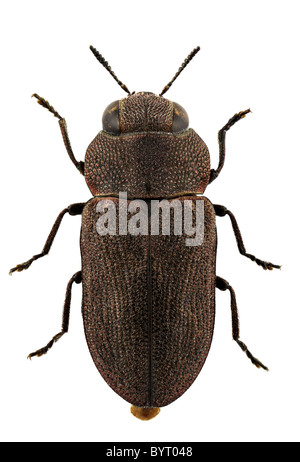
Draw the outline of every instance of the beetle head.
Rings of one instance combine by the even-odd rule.
[[[104,112],[102,121],[103,123],[103,130],[111,135],[117,136],[123,133],[134,132],[147,132],[152,131],[157,132],[180,133],[184,131],[188,128],[189,122],[188,116],[185,110],[178,104],[165,99],[163,96],[168,90],[186,66],[190,62],[200,49],[200,47],[196,47],[188,56],[182,64],[173,78],[163,89],[159,96],[149,92],[130,93],[126,85],[121,82],[112,70],[108,63],[98,51],[92,46],[89,47],[96,58],[106,69],[118,83],[124,91],[128,93],[128,97],[114,102],[109,105]]]
[[[102,120],[103,130],[111,135],[117,136],[123,133],[138,132],[164,132],[178,134],[188,129],[189,121],[187,113],[178,103],[174,103],[162,97],[149,92],[140,92],[129,95],[127,98],[112,102],[104,111]]]
[[[194,49],[183,63],[173,78],[163,89],[159,95],[149,92],[130,93],[127,87],[116,76],[108,64],[96,49],[90,48],[97,59],[106,69],[129,96],[113,102],[105,110],[103,116],[103,130],[98,133],[87,149],[84,166],[85,177],[87,184],[93,195],[118,195],[121,191],[126,192],[128,198],[150,198],[173,197],[185,194],[203,194],[210,177],[210,161],[209,152],[205,143],[193,129],[188,128],[189,120],[186,111],[178,104],[163,97],[178,76],[198,51],[199,47]]]

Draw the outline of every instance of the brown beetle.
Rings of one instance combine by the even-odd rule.
[[[42,252],[26,262],[11,269],[10,273],[27,269],[33,261],[48,254],[63,217],[67,213],[74,215],[82,214],[81,243],[82,269],[73,275],[68,284],[64,306],[62,330],[44,347],[30,354],[29,358],[45,354],[60,337],[68,331],[72,283],[83,283],[82,312],[87,343],[96,367],[109,385],[123,398],[132,404],[132,414],[143,420],[151,419],[159,412],[159,408],[168,405],[182,395],[195,380],[203,366],[211,346],[215,317],[215,289],[230,290],[231,301],[233,338],[257,367],[267,368],[251,354],[245,344],[240,341],[238,317],[235,294],[228,282],[216,275],[216,260],[217,238],[215,216],[229,215],[240,253],[266,269],[281,268],[247,253],[234,215],[223,206],[212,204],[203,194],[208,184],[217,177],[224,165],[226,132],[251,110],[246,110],[233,116],[219,132],[219,164],[216,170],[210,169],[210,158],[207,146],[195,131],[189,128],[188,114],[180,105],[165,99],[163,95],[198,51],[199,47],[194,49],[159,96],[149,92],[131,93],[117,77],[97,50],[91,46],[92,52],[128,94],[126,98],[110,103],[103,115],[103,128],[88,147],[84,162],[78,162],[73,154],[65,121],[46,100],[34,94],[40,104],[58,118],[65,146],[72,161],[85,178],[93,198],[86,203],[72,204],[61,212],[55,222]],[[193,227],[196,223],[198,204],[204,211],[201,224],[203,233],[201,245],[187,245],[186,240],[190,232],[177,232],[175,210],[183,210],[187,203],[190,209]],[[149,231],[154,217],[152,203],[162,208],[162,203],[169,203],[169,233]],[[132,208],[132,202],[140,212],[146,204],[144,218],[147,223],[146,233],[141,231],[141,214],[135,233],[128,233],[127,223],[129,218],[137,217]],[[109,219],[105,215],[110,207],[114,214],[111,223],[114,233],[109,232]],[[121,222],[121,216],[126,218],[126,228]],[[187,215],[184,215],[183,224],[187,223]],[[127,195],[120,200],[120,192]],[[158,223],[163,224],[161,214]]]

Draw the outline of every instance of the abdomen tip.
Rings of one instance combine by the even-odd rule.
[[[141,420],[147,421],[152,419],[158,415],[160,411],[160,408],[147,408],[139,407],[132,405],[131,408],[131,413],[137,418]]]

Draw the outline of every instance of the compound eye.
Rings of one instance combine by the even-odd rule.
[[[102,119],[103,130],[108,133],[114,135],[119,135],[120,133],[119,109],[119,108],[119,101],[116,101],[112,103],[105,109]]]
[[[173,119],[172,132],[175,133],[179,133],[187,129],[189,125],[189,120],[188,115],[184,108],[177,103],[173,103]]]

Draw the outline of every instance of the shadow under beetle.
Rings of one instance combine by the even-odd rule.
[[[207,146],[194,130],[190,128],[187,112],[179,105],[162,97],[200,48],[195,48],[185,60],[172,80],[164,88],[159,96],[149,92],[130,93],[127,87],[119,80],[101,54],[91,45],[91,50],[100,63],[106,68],[128,96],[109,105],[102,116],[103,128],[88,147],[84,162],[78,162],[73,154],[65,120],[46,100],[34,94],[40,104],[58,118],[66,150],[73,163],[84,177],[93,196],[88,202],[72,204],[58,215],[41,253],[11,269],[10,273],[28,269],[32,262],[48,254],[64,215],[82,215],[81,243],[82,268],[72,276],[67,286],[63,312],[62,330],[44,347],[30,354],[29,358],[44,355],[62,335],[68,332],[72,284],[83,284],[82,312],[86,339],[92,357],[99,372],[112,389],[131,404],[131,413],[143,420],[149,420],[159,413],[159,408],[168,405],[181,396],[195,380],[204,364],[211,345],[215,318],[215,288],[230,292],[233,338],[256,367],[268,369],[253,356],[239,337],[239,324],[235,293],[227,281],[216,275],[216,258],[217,238],[215,217],[229,216],[240,253],[267,270],[281,267],[261,260],[246,252],[236,218],[225,206],[212,204],[203,194],[208,184],[216,179],[224,165],[226,132],[238,121],[250,113],[249,109],[235,114],[219,132],[219,164],[216,170],[210,168],[210,158]],[[126,191],[128,200],[144,200],[149,206],[151,201],[166,199],[172,205],[189,201],[194,205],[201,200],[204,204],[204,239],[200,246],[185,246],[185,236],[170,231],[170,235],[134,234],[117,232],[115,236],[97,233],[96,226],[100,207],[111,201],[119,213],[121,206],[117,196]],[[174,223],[174,215],[170,215],[171,223]]]

